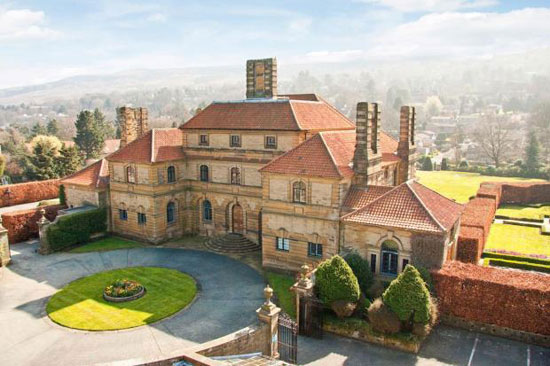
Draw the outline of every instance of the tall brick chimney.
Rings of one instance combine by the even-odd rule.
[[[416,148],[415,137],[415,108],[410,106],[402,106],[400,110],[400,130],[397,154],[401,158],[401,162],[399,166],[398,179],[399,184],[415,177]]]
[[[119,122],[121,130],[121,135],[120,148],[122,148],[131,142],[145,134],[149,130],[148,125],[148,112],[146,108],[133,108],[125,106],[117,108],[117,118]]]
[[[353,183],[360,186],[374,185],[379,184],[383,174],[381,167],[382,156],[380,146],[380,114],[379,105],[376,103],[361,102],[357,104],[356,117],[356,143],[353,161],[353,166],[354,174]]]
[[[273,98],[277,96],[277,62],[276,58],[266,58],[268,59],[247,60],[246,67],[246,98]]]

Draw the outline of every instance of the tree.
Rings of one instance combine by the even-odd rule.
[[[47,132],[48,134],[53,136],[57,136],[59,132],[59,127],[58,123],[56,119],[52,119],[48,122],[47,127]]]
[[[6,166],[6,159],[4,155],[0,155],[0,177],[4,175],[4,173]]]
[[[434,116],[437,116],[441,111],[443,107],[443,105],[438,96],[432,96],[428,97],[424,106],[424,108],[426,115],[428,119]]]
[[[60,177],[67,176],[76,172],[82,167],[82,158],[78,150],[75,146],[71,146],[67,147],[63,145],[60,151],[59,162],[59,166],[58,173]]]
[[[38,122],[33,125],[33,126],[30,133],[31,137],[34,137],[38,135],[48,135],[48,131],[47,131],[46,127],[43,126]]]
[[[77,132],[76,136],[74,139],[76,145],[87,160],[88,159],[97,158],[104,146],[104,131],[101,126],[97,123],[93,113],[88,110],[84,110],[79,113],[75,124]]]
[[[32,154],[26,156],[26,173],[29,178],[36,180],[43,180],[57,178],[59,177],[58,170],[58,152],[55,146],[47,143],[47,140],[40,141],[34,146]]]
[[[448,161],[448,159],[447,158],[443,158],[442,161],[441,166],[441,170],[449,170]]]
[[[525,165],[524,167],[526,172],[531,175],[537,173],[540,167],[540,147],[535,130],[530,130],[528,137],[528,141],[525,150]]]
[[[36,135],[30,142],[31,149],[35,149],[33,148],[38,144],[44,144],[53,149],[58,153],[61,149],[63,144],[61,142],[57,137],[53,136],[41,135]]]
[[[59,203],[64,206],[66,206],[66,196],[65,189],[64,185],[60,185],[59,188]]]
[[[102,131],[104,139],[111,138],[115,137],[115,128],[112,122],[106,120],[104,115],[103,114],[97,107],[94,111],[94,118],[96,123],[101,131]]]
[[[398,316],[401,321],[411,321],[418,323],[427,324],[430,320],[430,315],[431,297],[425,283],[417,269],[410,264],[405,267],[403,272],[394,280],[382,295],[383,302]]]
[[[352,270],[342,257],[336,255],[329,259],[323,262],[318,266],[316,274],[316,285],[319,292],[319,297],[326,305],[330,306],[337,301],[355,302],[359,299],[360,293],[359,283]]]
[[[495,168],[499,168],[506,157],[512,149],[513,143],[514,141],[511,136],[511,129],[507,121],[504,117],[496,115],[492,115],[487,117],[485,121],[481,123],[479,128],[474,132],[474,138],[485,156],[494,163]]]
[[[422,170],[427,171],[431,171],[433,170],[433,166],[432,161],[430,157],[426,156],[423,160],[422,165]]]
[[[542,160],[546,165],[550,164],[550,101],[540,104],[535,107],[530,119],[530,125],[536,129],[538,137],[539,142],[542,148]]]

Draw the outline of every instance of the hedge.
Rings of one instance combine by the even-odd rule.
[[[365,259],[362,258],[359,254],[355,253],[349,253],[344,258],[346,262],[352,270],[358,281],[361,290],[365,295],[368,291],[368,290],[374,281],[373,275],[370,269],[369,262]]]
[[[532,263],[523,262],[515,261],[500,259],[489,259],[489,264],[490,266],[511,268],[524,270],[535,271],[546,273],[550,273],[550,265],[544,265]]]
[[[503,254],[491,252],[483,252],[483,258],[498,259],[505,260],[509,260],[519,262],[524,262],[542,265],[550,266],[550,260],[537,258],[526,256],[513,255],[507,254]]]
[[[48,241],[52,250],[57,251],[71,246],[89,241],[92,234],[103,232],[107,231],[107,212],[105,208],[100,208],[80,213],[77,213],[59,218],[58,222],[49,226],[47,231]]]

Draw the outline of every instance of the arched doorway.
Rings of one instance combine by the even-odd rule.
[[[232,232],[242,234],[243,232],[243,211],[241,206],[238,203],[232,206]]]

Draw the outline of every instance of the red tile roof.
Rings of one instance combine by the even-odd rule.
[[[300,99],[276,99],[274,100],[249,100],[234,102],[215,102],[211,104],[183,125],[181,129],[215,129],[238,130],[286,130],[290,131],[311,130],[319,131],[328,130],[355,130],[355,125],[341,113],[331,106],[323,101],[308,101]]]
[[[109,173],[107,161],[105,159],[101,159],[92,164],[85,168],[77,172],[62,179],[61,182],[64,184],[72,184],[82,186],[97,188],[104,188],[108,186],[109,182]]]
[[[344,208],[354,210],[361,208],[373,201],[394,188],[393,186],[369,186],[366,188],[362,188],[354,186],[351,186],[344,200],[343,205]]]
[[[106,158],[110,161],[119,161],[139,163],[149,163],[174,160],[183,159],[184,155],[182,145],[182,139],[183,131],[177,128],[167,128],[165,129],[154,129],[148,132],[141,137],[133,141],[123,148],[120,149]]]
[[[312,93],[309,93],[305,94],[287,94],[279,95],[279,97],[287,98],[291,100],[296,100],[315,101],[319,101],[320,99],[316,94]]]
[[[459,218],[464,206],[448,199],[414,181],[408,181],[391,190],[365,206],[353,212],[342,217],[343,221],[371,225],[399,228],[409,230],[439,233],[440,232],[449,231]]]
[[[108,139],[106,140],[105,141],[105,145],[102,151],[102,154],[108,155],[116,151],[120,148],[120,139]]]
[[[260,171],[283,174],[291,174],[335,178],[352,177],[353,171],[351,164],[355,150],[356,136],[355,131],[325,131],[317,134],[291,150],[277,158],[262,168]],[[393,164],[401,160],[394,153],[382,153],[382,166]],[[393,145],[393,139],[382,132],[380,141],[382,151],[389,151]]]

